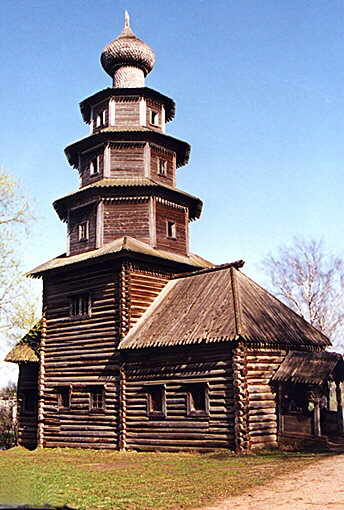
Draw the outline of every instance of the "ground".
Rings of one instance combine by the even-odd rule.
[[[300,472],[285,475],[269,483],[264,487],[259,487],[249,491],[244,495],[229,498],[215,505],[204,507],[201,510],[247,510],[252,507],[256,510],[326,510],[344,510],[344,487],[343,483],[344,469],[344,454],[329,457],[307,467]]]
[[[323,455],[282,453],[277,451],[239,457],[224,451],[219,451],[207,454],[187,453],[152,453],[116,452],[79,449],[42,449],[30,452],[21,448],[16,448],[6,451],[0,451],[0,503],[62,506],[66,504],[72,508],[80,510],[139,510],[166,510],[189,509],[208,506],[229,497],[242,494],[285,474],[290,477],[304,468],[314,464],[316,474],[319,466],[323,466]]]

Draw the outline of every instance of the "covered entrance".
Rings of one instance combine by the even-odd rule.
[[[342,384],[344,380],[344,363],[342,355],[334,352],[303,352],[295,351],[288,354],[274,375],[272,380],[278,387],[278,428],[279,438],[288,437],[323,439],[329,436],[338,436],[343,434],[343,421]]]

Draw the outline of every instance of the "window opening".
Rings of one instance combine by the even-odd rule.
[[[155,386],[150,386],[146,388],[147,402],[147,413],[149,416],[164,417],[166,414],[166,402],[165,387],[162,385],[157,385]]]
[[[92,176],[99,173],[99,166],[100,168],[99,162],[99,158],[98,156],[91,159],[90,162],[89,169],[91,177]]]
[[[90,315],[90,306],[91,306],[89,294],[81,294],[79,295],[75,295],[71,297],[71,301],[70,314],[73,317],[85,317]]]
[[[176,224],[174,222],[168,221],[167,222],[167,237],[172,238],[176,238]]]
[[[201,383],[197,384],[193,384],[188,386],[187,391],[187,415],[208,415],[209,409],[209,405],[208,388],[205,383]]]
[[[79,241],[87,241],[89,237],[89,222],[87,221],[80,223],[78,228],[79,232],[78,233],[79,237]]]
[[[90,388],[90,409],[93,410],[99,410],[104,409],[104,389],[101,385],[100,387],[94,387]]]
[[[70,389],[67,385],[66,387],[59,387],[57,390],[57,395],[58,407],[59,409],[68,408],[70,407]]]
[[[159,159],[158,166],[158,174],[162,176],[167,176],[167,161],[162,159]]]
[[[150,110],[150,123],[157,126],[159,125],[159,116],[158,112],[154,111],[155,110]]]

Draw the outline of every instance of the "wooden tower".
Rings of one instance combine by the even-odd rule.
[[[145,87],[145,76],[152,70],[155,60],[153,51],[132,32],[126,13],[124,29],[117,39],[110,42],[102,52],[101,63],[113,80],[113,86],[100,91],[80,103],[82,117],[90,126],[90,135],[64,149],[70,165],[79,171],[80,189],[55,201],[54,206],[60,219],[68,225],[67,253],[36,268],[30,274],[35,277],[43,277],[43,323],[40,358],[38,428],[38,444],[42,446],[74,446],[119,448],[121,444],[121,365],[117,348],[120,340],[138,319],[174,274],[210,266],[206,260],[189,253],[188,224],[200,216],[202,205],[200,200],[176,188],[176,170],[188,162],[190,148],[187,143],[165,134],[165,124],[174,118],[175,106],[173,100],[150,88]]]

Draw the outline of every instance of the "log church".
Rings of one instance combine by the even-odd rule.
[[[202,200],[176,187],[176,171],[189,162],[190,144],[166,133],[166,126],[175,116],[175,104],[172,99],[145,85],[145,79],[155,64],[155,56],[151,48],[133,33],[126,13],[124,29],[118,37],[106,45],[101,55],[101,63],[113,84],[80,102],[82,120],[90,126],[89,135],[65,148],[66,160],[80,175],[80,189],[55,200],[54,209],[67,228],[67,249],[65,253],[33,269],[28,275],[43,280],[43,319],[7,355],[6,360],[19,364],[18,399],[19,444],[28,447],[69,447],[173,451],[180,450],[207,451],[220,448],[238,452],[277,445],[285,437],[316,439],[343,432],[341,385],[344,377],[343,356],[325,350],[330,344],[329,339],[243,273],[243,260],[217,266],[189,251],[189,224],[201,216]],[[335,406],[329,404],[331,387],[335,392]]]

